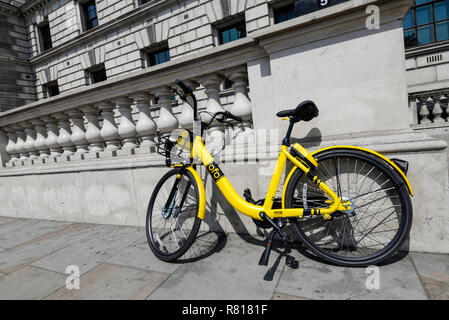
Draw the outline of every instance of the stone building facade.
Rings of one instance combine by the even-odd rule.
[[[245,119],[243,125],[227,128],[216,126],[207,135],[226,139],[223,170],[239,191],[251,186],[255,197],[263,198],[286,125],[274,116],[277,111],[295,106],[298,102],[308,99],[314,100],[320,108],[320,118],[296,127],[292,135],[312,150],[337,144],[363,146],[391,157],[404,158],[411,163],[409,175],[414,191],[415,220],[410,241],[413,251],[449,252],[449,227],[446,211],[449,197],[448,150],[446,130],[447,84],[445,42],[441,41],[405,49],[403,21],[414,2],[410,0],[357,0],[337,1],[316,11],[294,17],[294,0],[49,0],[13,1],[1,0],[1,30],[6,36],[0,39],[2,47],[0,85],[0,99],[7,99],[0,114],[0,215],[114,224],[143,225],[148,197],[164,170],[164,160],[153,150],[158,137],[178,127],[191,128],[193,119],[189,108],[173,95],[174,81],[178,77],[194,88],[199,98],[200,109],[210,112],[229,110]],[[250,220],[237,218],[211,183],[207,183],[209,224],[217,220],[223,230],[255,233],[255,227]],[[379,27],[367,28],[367,22],[373,14],[373,6],[380,10]],[[276,142],[262,152],[258,145],[268,139]]]

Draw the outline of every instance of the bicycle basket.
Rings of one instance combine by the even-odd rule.
[[[156,146],[156,151],[158,153],[166,158],[166,165],[169,166],[179,164],[187,164],[192,162],[191,156],[191,152],[193,144],[193,134],[189,130],[181,129],[175,129],[171,134],[158,137],[158,142]]]

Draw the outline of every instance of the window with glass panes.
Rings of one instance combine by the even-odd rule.
[[[89,30],[97,26],[98,26],[98,17],[97,15],[96,4],[94,0],[91,0],[81,4],[83,14],[84,18],[85,27],[85,31]]]
[[[423,45],[430,43],[449,40],[449,0],[416,0],[413,6],[404,19],[403,23],[404,33],[404,39],[406,48]]]
[[[49,49],[52,48],[52,43],[50,29],[49,24],[48,22],[38,26],[41,42],[41,51],[44,51]]]
[[[295,8],[294,3],[293,3],[286,6],[278,8],[273,9],[274,16],[274,20],[275,24],[277,24],[295,18]]]
[[[228,43],[242,38],[246,37],[246,26],[245,21],[242,21],[242,22],[226,27],[219,29],[219,43],[222,44]]]
[[[157,65],[163,63],[170,61],[170,55],[169,48],[165,47],[161,49],[156,51],[150,52],[148,54],[148,65],[151,66]]]

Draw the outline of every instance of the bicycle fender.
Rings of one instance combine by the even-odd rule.
[[[409,193],[413,198],[414,194],[411,185],[408,179],[405,175],[403,171],[392,161],[386,157],[381,154],[371,150],[365,148],[353,146],[333,146],[318,150],[312,153],[313,157],[320,153],[334,149],[349,149],[356,150],[368,153],[376,157],[389,164],[394,170],[403,179],[408,189]],[[287,187],[290,180],[294,173],[298,167],[294,166],[291,170],[284,184],[282,195],[282,207],[285,208],[285,196]]]
[[[193,167],[188,167],[187,170],[191,172],[195,179],[198,186],[199,198],[199,205],[198,218],[202,220],[204,220],[206,211],[206,194],[203,182],[200,176],[197,172]]]

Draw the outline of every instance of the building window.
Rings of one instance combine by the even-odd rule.
[[[149,67],[164,63],[170,61],[170,54],[169,49],[167,45],[165,45],[156,49],[155,49],[143,51],[144,58],[145,62],[143,66],[144,67]]]
[[[227,43],[246,37],[246,26],[245,21],[241,21],[241,22],[228,26],[220,28],[218,28],[219,42],[219,44],[223,44]]]
[[[44,98],[47,98],[59,95],[59,89],[57,81],[54,81],[47,83],[44,85],[43,86],[43,90]]]
[[[449,39],[449,0],[416,0],[413,6],[404,19],[403,23],[404,33],[404,39],[406,48],[423,45],[430,43],[442,41]]]
[[[50,29],[48,21],[43,23],[38,26],[39,38],[40,40],[41,52],[45,51],[51,48],[52,48],[52,43]]]
[[[150,2],[153,0],[139,0],[140,5],[142,5]]]
[[[296,17],[295,14],[295,7],[294,3],[278,8],[274,8],[273,11],[274,19],[274,23],[276,24],[287,21]]]
[[[86,71],[87,84],[93,84],[107,80],[106,71],[103,63],[102,65],[95,66],[87,70]]]
[[[82,18],[84,26],[84,31],[86,31],[98,26],[98,19],[96,7],[96,4],[94,0],[89,0],[80,4],[81,14],[82,12]]]

